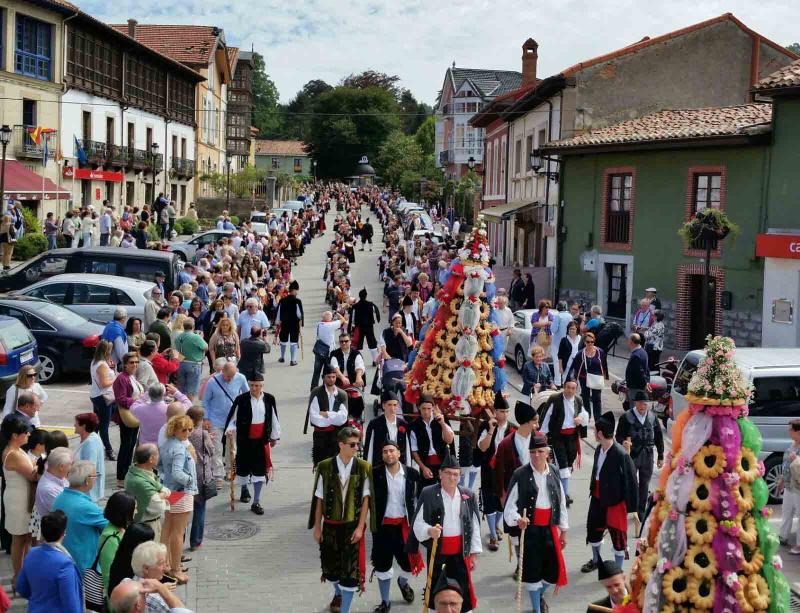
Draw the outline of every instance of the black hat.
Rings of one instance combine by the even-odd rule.
[[[529,446],[529,450],[544,448],[548,447],[547,437],[543,433],[536,432],[530,437]]]
[[[403,307],[413,305],[413,301],[409,296],[405,296],[403,299],[402,304]]]
[[[384,442],[382,446],[382,449],[388,445],[389,445],[393,446],[399,450],[400,448],[398,443],[394,440],[390,438],[387,438]]]
[[[648,401],[649,399],[647,393],[643,390],[638,390],[634,393],[633,398],[634,403],[635,402],[640,401]]]
[[[323,365],[323,370],[322,372],[323,376],[324,376],[337,373],[336,372],[336,370],[328,363],[327,363]]]
[[[530,404],[517,400],[514,411],[516,421],[520,426],[530,421],[536,417],[536,412]]]
[[[254,372],[251,376],[248,377],[248,380],[254,382],[263,382],[264,378],[263,374],[258,372]]]
[[[363,289],[359,291],[359,296],[361,299],[365,299],[367,296],[367,292],[366,288],[361,288]]]
[[[430,604],[432,607],[434,598],[441,592],[451,590],[456,592],[463,598],[464,594],[460,584],[454,579],[446,576],[446,565],[443,565],[437,582],[432,591],[432,596]]]
[[[608,438],[613,436],[616,422],[612,411],[607,412],[602,414],[599,419],[597,419],[595,424],[596,430],[602,432],[604,436]]]
[[[598,580],[601,581],[623,573],[621,566],[614,561],[608,560],[602,560],[598,566]]]
[[[400,402],[401,400],[400,396],[394,391],[388,389],[381,392],[381,403],[383,403],[391,401],[395,401]]]
[[[447,453],[442,461],[440,465],[440,471],[446,469],[460,469],[460,467],[457,460],[453,454]]]
[[[299,290],[300,289],[299,284],[296,280],[293,280],[289,285],[288,290],[289,288],[289,291],[295,290]]]
[[[434,404],[435,406],[435,401],[432,395],[423,393],[424,394],[421,394],[417,403],[417,406],[420,406],[426,403]]]
[[[502,392],[495,392],[494,404],[493,406],[495,410],[506,410],[506,412],[510,408],[506,399],[502,394]]]

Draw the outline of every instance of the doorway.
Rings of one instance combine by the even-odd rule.
[[[613,318],[625,320],[627,311],[627,264],[608,262],[605,263],[606,285],[607,290],[606,297],[606,316]]]
[[[689,349],[702,349],[705,345],[705,339],[708,334],[714,334],[716,327],[717,304],[716,293],[716,280],[714,276],[709,276],[709,298],[705,318],[702,312],[704,274],[691,274],[688,279],[690,295],[690,311],[691,315],[689,323]]]

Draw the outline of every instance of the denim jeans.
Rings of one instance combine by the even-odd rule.
[[[194,502],[192,522],[189,541],[191,547],[196,547],[202,544],[204,531],[206,507],[206,501],[201,494],[194,497]]]
[[[48,249],[48,250],[52,250],[57,248],[57,236],[54,234],[49,234],[51,235],[47,235]]]
[[[161,230],[161,236],[162,240],[166,240],[168,238],[169,224],[167,223],[162,223],[160,224]]]
[[[100,236],[100,246],[109,246],[110,234],[106,233],[101,233]]]
[[[177,374],[177,386],[180,391],[187,395],[196,396],[198,393],[200,385],[200,377],[203,363],[197,362],[183,361],[180,365]]]
[[[106,451],[110,451],[113,449],[109,438],[109,427],[111,415],[115,404],[107,405],[102,395],[91,398],[94,413],[98,416],[99,422],[99,434]]]

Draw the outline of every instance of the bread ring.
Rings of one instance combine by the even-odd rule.
[[[698,609],[705,610],[711,610],[714,601],[715,591],[715,586],[713,580],[705,578],[701,579],[693,576],[689,581],[688,592],[689,590],[689,599],[694,606]]]
[[[454,370],[443,368],[441,372],[440,379],[443,386],[450,387],[452,383],[453,373],[454,375]]]
[[[749,603],[748,588],[749,580],[744,574],[738,574],[738,580],[741,586],[735,593],[736,597],[742,613],[754,613],[754,607]]]
[[[658,553],[654,548],[650,547],[641,555],[638,570],[644,584],[646,584],[649,580],[653,570],[657,564],[658,558]]]
[[[429,381],[433,381],[438,379],[440,375],[440,368],[438,364],[433,364],[428,366],[426,370],[426,383]]]
[[[735,487],[730,490],[740,510],[749,511],[753,508],[754,502],[750,485],[747,483],[739,481],[741,482]]]
[[[455,298],[451,300],[449,304],[451,313],[456,314],[458,313],[461,305],[462,300],[458,298]]]
[[[435,338],[437,346],[445,346],[447,334],[447,330],[443,329],[436,333]]]
[[[739,539],[743,544],[752,548],[757,546],[757,532],[755,522],[753,516],[748,513],[742,517],[741,526],[739,532]]]
[[[717,567],[716,558],[712,550],[710,545],[692,545],[687,551],[684,561],[686,568],[692,576],[704,579],[711,579],[717,574]]]
[[[448,351],[447,355],[446,355],[443,363],[446,369],[454,370],[459,366],[459,362],[454,352]]]
[[[748,575],[759,573],[764,563],[764,556],[757,547],[751,547],[743,543],[742,546],[743,551],[742,570]]]
[[[687,535],[693,544],[701,545],[710,544],[717,529],[717,522],[713,515],[709,512],[697,511],[693,511],[688,516],[686,520],[686,529]]]
[[[437,346],[434,350],[431,357],[434,363],[442,365],[445,364],[445,360],[448,353],[443,347]]]
[[[460,328],[458,323],[458,319],[456,315],[452,315],[447,321],[446,326],[447,331],[452,335],[456,335],[460,333]]]
[[[753,452],[749,448],[743,447],[741,451],[741,455],[737,463],[736,470],[740,476],[741,480],[747,483],[753,483],[759,475],[759,467],[758,462]]]
[[[454,351],[459,339],[458,333],[448,335],[445,341],[445,346],[449,349]]]
[[[489,316],[490,312],[490,308],[488,304],[485,302],[481,301],[480,304],[480,319],[483,320],[487,320]]]
[[[722,447],[718,445],[709,444],[702,447],[695,456],[693,462],[695,473],[699,477],[711,480],[720,475],[726,466],[727,462]]]
[[[682,567],[678,566],[668,570],[664,576],[663,583],[663,592],[668,602],[674,604],[683,604],[688,598],[688,580],[685,572]]]
[[[693,509],[701,511],[711,511],[711,484],[710,480],[696,477],[694,481],[693,488],[690,494],[690,502]]]
[[[746,595],[750,605],[756,610],[765,610],[769,607],[770,601],[770,594],[768,585],[764,577],[759,574],[755,574],[748,577]]]

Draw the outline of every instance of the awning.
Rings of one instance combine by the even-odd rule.
[[[50,180],[29,169],[19,161],[13,160],[5,160],[4,198],[14,200],[47,200],[70,199],[71,195],[69,191],[61,190]]]
[[[487,221],[498,222],[510,219],[511,216],[520,212],[525,209],[534,207],[538,205],[538,202],[531,202],[527,203],[508,203],[494,206],[483,209],[479,212],[479,215],[483,215]]]

